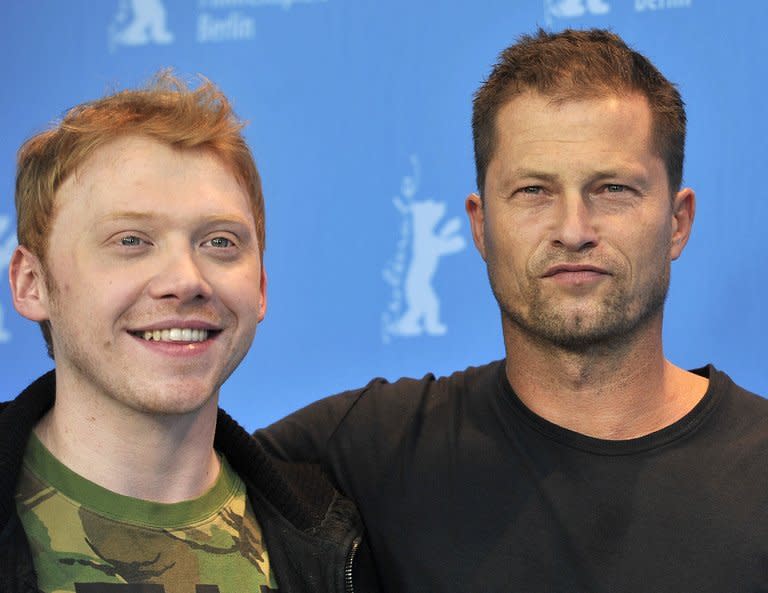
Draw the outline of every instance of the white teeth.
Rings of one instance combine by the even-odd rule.
[[[151,341],[176,342],[201,342],[207,339],[209,334],[208,330],[201,329],[179,328],[170,328],[161,330],[148,330],[141,333],[141,337],[146,340]]]

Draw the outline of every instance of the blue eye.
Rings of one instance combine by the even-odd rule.
[[[140,246],[144,241],[138,237],[133,235],[129,235],[121,238],[119,243],[124,246],[133,247]]]
[[[225,248],[233,246],[235,244],[231,240],[225,237],[216,237],[210,240],[211,246],[219,248]]]

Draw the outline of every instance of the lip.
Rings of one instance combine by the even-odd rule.
[[[207,330],[213,332],[221,331],[221,326],[204,320],[186,319],[170,319],[168,320],[157,321],[150,324],[130,328],[127,330],[131,333],[138,333],[148,331],[162,330],[175,328],[186,329],[190,329]]]
[[[600,267],[588,264],[558,264],[547,269],[541,277],[544,278],[559,276],[576,276],[589,277],[593,276],[611,275],[608,271]]]
[[[212,330],[208,330],[211,332],[204,341],[196,342],[174,341],[162,341],[146,340],[136,333],[128,332],[128,336],[133,339],[139,347],[154,354],[172,358],[183,359],[198,357],[205,354],[213,347],[220,335],[222,331]],[[163,327],[158,329],[167,329],[167,327]],[[191,326],[190,329],[196,329]]]
[[[202,342],[159,342],[144,340],[137,336],[131,335],[133,338],[142,347],[156,354],[177,358],[187,358],[200,356],[208,351],[212,346],[216,339],[216,334]]]
[[[143,348],[155,354],[169,357],[182,359],[200,356],[207,352],[216,342],[222,331],[222,326],[203,319],[192,319],[172,318],[158,321],[128,329],[126,333]],[[168,330],[174,328],[185,329],[208,330],[208,337],[202,342],[172,341],[162,341],[146,340],[140,335],[144,332]]]

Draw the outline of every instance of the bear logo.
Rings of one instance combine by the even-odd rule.
[[[433,281],[440,259],[444,256],[457,253],[465,248],[467,240],[459,233],[460,223],[459,217],[453,217],[441,224],[446,213],[446,204],[432,199],[413,200],[418,184],[418,158],[412,157],[415,175],[404,177],[401,195],[394,198],[393,203],[402,216],[401,231],[397,254],[384,271],[384,279],[392,288],[392,297],[388,310],[383,317],[383,338],[386,343],[391,336],[410,337],[424,335],[440,336],[446,334],[447,328],[440,318],[440,301],[433,285]]]
[[[118,11],[110,28],[109,34],[111,50],[117,45],[134,46],[139,46],[151,43],[160,44],[169,44],[173,42],[174,36],[167,28],[166,21],[167,15],[165,7],[161,0],[121,0]]]
[[[604,0],[545,0],[545,10],[549,21],[552,17],[561,18],[569,18],[582,16],[588,12],[595,15],[607,14],[610,10],[610,5]]]

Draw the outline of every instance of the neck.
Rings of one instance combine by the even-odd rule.
[[[504,326],[504,335],[507,354],[506,373],[511,386],[526,406],[541,417],[567,429],[596,438],[619,440],[641,437],[666,427],[685,416],[702,398],[708,386],[707,380],[677,367],[664,358],[661,340],[661,322],[660,318],[619,343],[603,344],[581,349],[565,349],[533,338],[516,327]]]
[[[48,450],[63,464],[83,477],[105,488],[126,496],[165,503],[173,503],[198,497],[212,487],[218,476],[220,465],[213,448],[218,398],[213,397],[200,409],[182,414],[158,415],[131,409],[112,399],[101,397],[87,398],[80,392],[77,397],[70,397],[66,385],[57,374],[57,392],[55,405],[35,426],[35,433]]]

